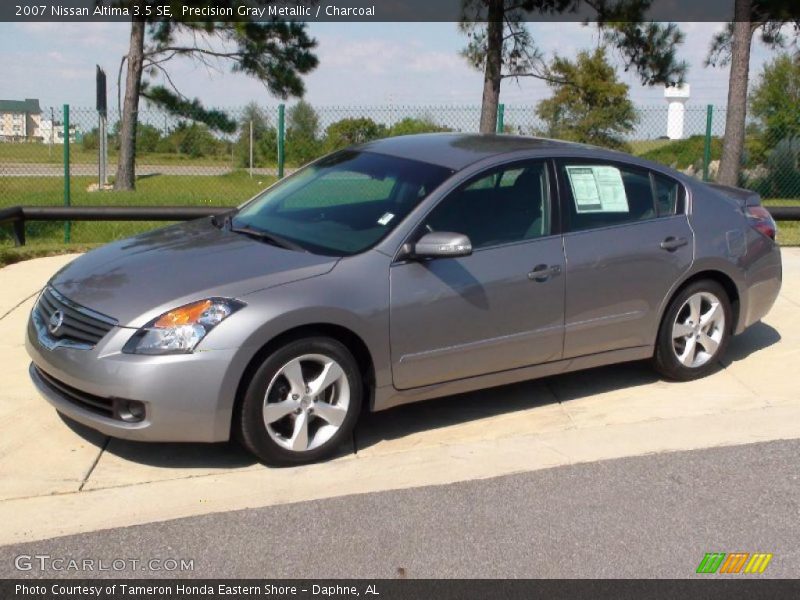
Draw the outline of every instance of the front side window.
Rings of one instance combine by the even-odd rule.
[[[474,249],[538,238],[550,234],[550,214],[549,191],[546,165],[544,161],[532,161],[522,164],[516,163],[479,176],[450,194],[431,211],[424,221],[425,231],[445,231],[466,234],[470,239]]]
[[[564,161],[560,163],[559,169],[564,182],[569,229],[576,231],[649,220],[658,216],[650,174],[648,170],[612,164]]]
[[[426,163],[368,152],[346,150],[330,156],[301,170],[248,203],[232,220],[233,229],[248,229],[282,238],[310,252],[339,256],[356,254],[370,248],[384,237],[423,199],[452,173],[450,169]]]

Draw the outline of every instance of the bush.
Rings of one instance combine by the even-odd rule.
[[[685,169],[691,166],[698,170],[702,169],[705,144],[705,135],[696,135],[682,140],[676,140],[642,154],[641,157],[650,160],[661,163],[676,169]],[[711,143],[711,160],[717,160],[721,158],[722,150],[722,140],[712,136]]]
[[[160,152],[168,152],[182,154],[195,158],[220,154],[224,151],[225,144],[214,136],[205,124],[181,122],[167,137],[159,139],[153,147]]]
[[[99,137],[97,128],[93,128],[93,129],[87,132],[82,136],[81,141],[81,146],[84,151],[94,151],[98,150],[99,146]]]
[[[785,198],[800,198],[800,138],[795,137],[781,140],[768,155],[766,163],[767,175],[755,184],[756,190],[763,196]]]
[[[395,136],[417,134],[423,133],[442,132],[452,131],[451,129],[437,124],[431,119],[427,117],[420,118],[406,117],[392,126],[389,131],[389,136]]]
[[[136,145],[138,153],[150,153],[155,152],[161,139],[161,132],[154,126],[140,123],[137,127]]]

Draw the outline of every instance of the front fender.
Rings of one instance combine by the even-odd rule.
[[[389,258],[377,252],[371,252],[341,260],[333,270],[327,274],[252,293],[240,298],[248,305],[209,335],[209,343],[218,348],[236,348],[236,352],[225,378],[226,396],[221,399],[221,408],[231,412],[235,401],[236,391],[247,368],[262,348],[279,336],[298,328],[316,325],[331,325],[346,329],[361,339],[366,346],[374,366],[375,384],[379,386],[391,384],[391,363],[389,353],[389,281],[388,276]]]

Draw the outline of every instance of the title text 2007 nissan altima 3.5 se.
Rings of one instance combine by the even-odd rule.
[[[729,339],[768,313],[780,289],[781,263],[775,224],[754,192],[705,184],[656,164],[599,148],[535,138],[430,133],[375,141],[329,155],[288,177],[229,214],[156,230],[91,251],[63,268],[46,286],[32,311],[27,335],[31,377],[42,394],[64,415],[111,436],[135,440],[214,442],[234,437],[266,464],[298,464],[329,456],[351,433],[362,408],[381,410],[405,403],[616,362],[649,359],[666,378],[688,381],[715,369]]]

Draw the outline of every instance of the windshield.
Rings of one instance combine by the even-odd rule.
[[[330,156],[302,170],[263,193],[245,206],[232,220],[232,229],[247,229],[275,235],[313,253],[340,256],[359,253],[373,246],[385,236],[423,199],[452,173],[450,169],[416,161],[366,152],[347,150]]]

